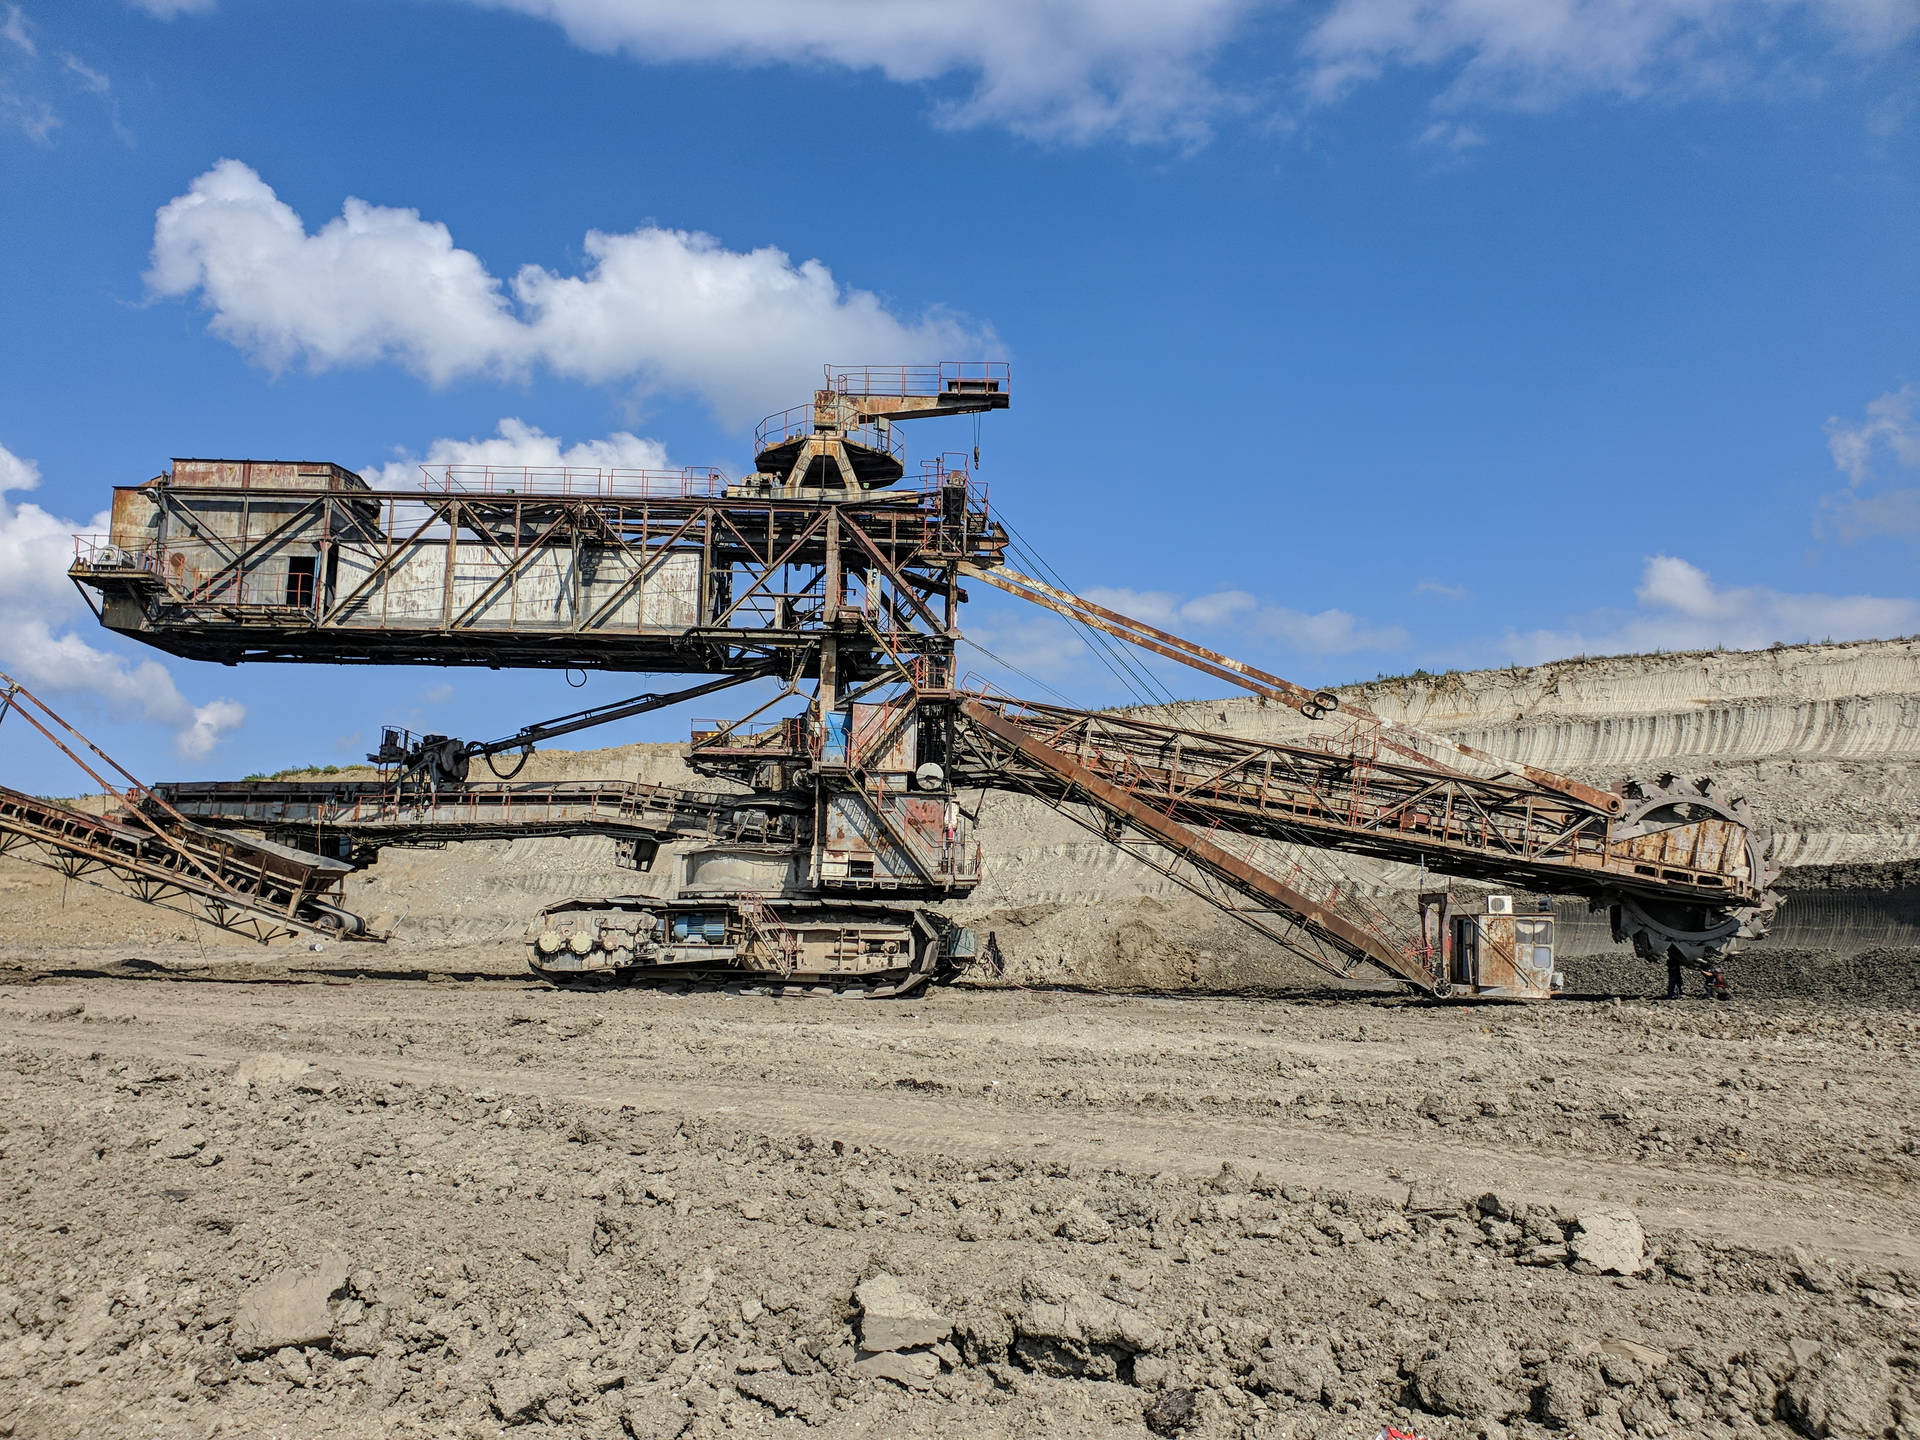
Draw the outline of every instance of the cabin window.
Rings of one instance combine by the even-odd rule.
[[[1480,934],[1476,916],[1455,916],[1452,920],[1452,949],[1450,975],[1451,983],[1470,986],[1477,984]]]
[[[314,557],[292,557],[288,563],[285,603],[291,607],[311,609],[314,603],[316,566]]]
[[[1551,970],[1553,962],[1553,933],[1554,921],[1550,918],[1517,919],[1515,923],[1516,937],[1516,964],[1538,971]]]

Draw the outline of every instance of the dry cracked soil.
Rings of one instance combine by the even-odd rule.
[[[953,986],[898,1004],[547,989],[519,974],[516,953],[420,952],[360,979],[352,956],[157,948],[12,954],[0,967],[0,1435],[11,1437],[350,1437],[1091,1436],[1433,1437],[1920,1436],[1920,1022],[1910,953],[1854,966],[1844,987],[1808,985],[1805,959],[1727,1003],[1601,997],[1526,1008],[1427,1005],[1374,996],[1153,997]]]

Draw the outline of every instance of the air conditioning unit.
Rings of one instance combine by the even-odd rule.
[[[1487,900],[1487,915],[1512,915],[1514,911],[1513,897],[1509,895],[1488,895]]]

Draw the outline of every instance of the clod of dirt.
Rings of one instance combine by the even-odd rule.
[[[1620,1210],[1601,1212],[1593,1211],[1583,1212],[1576,1217],[1577,1232],[1568,1244],[1575,1261],[1584,1261],[1603,1273],[1625,1276],[1637,1273],[1646,1268],[1645,1237],[1639,1221],[1631,1212]]]
[[[232,1337],[234,1352],[244,1357],[265,1354],[284,1348],[326,1344],[330,1340],[335,1320],[328,1303],[347,1289],[348,1265],[341,1256],[323,1256],[313,1270],[281,1273],[257,1285],[243,1297],[234,1315]]]
[[[1108,1241],[1113,1235],[1113,1227],[1081,1198],[1074,1198],[1061,1212],[1053,1232],[1066,1239],[1080,1243],[1096,1244]]]
[[[951,1322],[920,1297],[902,1288],[897,1278],[884,1272],[864,1282],[854,1290],[854,1300],[862,1310],[860,1335],[861,1347],[868,1352],[890,1352],[934,1344],[947,1338],[952,1329]]]
[[[1518,1369],[1516,1356],[1501,1342],[1477,1335],[1454,1335],[1443,1346],[1426,1352],[1410,1366],[1414,1392],[1423,1408],[1436,1414],[1471,1420],[1503,1420],[1526,1409],[1528,1401],[1507,1385]]]
[[[1781,1409],[1799,1434],[1821,1440],[1825,1437],[1881,1436],[1892,1425],[1889,1402],[1890,1379],[1887,1365],[1876,1357],[1862,1357],[1825,1348],[1791,1375],[1783,1388]]]
[[[1191,1425],[1196,1418],[1198,1409],[1198,1392],[1190,1387],[1164,1392],[1145,1406],[1144,1421],[1149,1430],[1160,1436],[1173,1436]]]
[[[1265,1393],[1286,1396],[1305,1403],[1322,1404],[1339,1378],[1339,1372],[1330,1346],[1323,1342],[1268,1346],[1254,1374],[1256,1386]]]
[[[939,1372],[939,1360],[935,1355],[924,1351],[903,1353],[887,1351],[863,1355],[855,1361],[852,1369],[856,1375],[890,1380],[912,1389],[926,1389]]]
[[[1027,1367],[1042,1373],[1080,1378],[1109,1379],[1123,1376],[1138,1355],[1161,1349],[1167,1335],[1135,1309],[1093,1293],[1087,1285],[1065,1273],[1049,1271],[1028,1276],[1022,1285],[1026,1308],[1014,1323],[1017,1336],[1012,1352]]]
[[[311,1068],[307,1062],[296,1060],[276,1052],[262,1052],[245,1057],[238,1063],[233,1078],[234,1084],[239,1087],[275,1088],[293,1083]]]

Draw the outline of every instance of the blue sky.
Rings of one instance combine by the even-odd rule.
[[[0,625],[0,662],[150,779],[352,759],[385,721],[477,736],[650,686],[654,681],[306,667],[223,668],[172,661],[98,630],[63,577],[68,533],[176,455],[329,458],[360,469],[493,452],[746,467],[753,420],[806,398],[820,363],[1009,358],[1015,407],[982,427],[983,471],[995,504],[1072,584],[1307,683],[1596,652],[1920,633],[1920,0],[1027,0],[717,0],[695,7],[650,0],[0,0]],[[967,625],[997,653],[1090,705],[1126,698],[1068,631],[1010,601],[976,597]],[[74,788],[45,750],[0,736],[0,780],[56,792]],[[906,431],[918,454],[971,444],[969,422]],[[606,742],[682,735],[674,713],[607,731]]]

